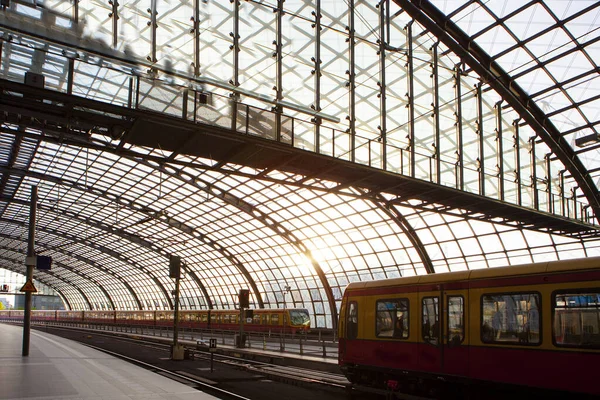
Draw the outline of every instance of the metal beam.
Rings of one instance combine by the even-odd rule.
[[[440,40],[476,72],[480,75],[484,82],[494,89],[532,128],[564,165],[571,174],[589,202],[597,221],[600,221],[600,193],[586,168],[560,132],[536,103],[501,66],[461,29],[446,17],[443,13],[427,0],[393,0],[403,9]]]
[[[53,260],[53,266],[57,266],[64,269],[69,271],[74,274],[79,276],[84,279],[89,281],[96,285],[105,296],[110,303],[113,310],[115,310],[115,306],[111,296],[102,285],[101,283],[97,282],[97,280],[82,273],[78,271],[74,268],[58,261]],[[6,246],[0,246],[0,250],[1,249],[9,251],[14,252],[21,255],[26,255],[25,251],[18,249],[11,248]],[[12,237],[9,235],[0,234],[1,237],[8,237],[18,242],[21,238],[17,237]],[[40,247],[48,248],[38,240],[36,243],[36,247]],[[38,270],[38,273],[42,274],[48,272],[45,270]],[[52,271],[54,275],[52,276],[57,276],[56,271]],[[35,279],[39,279],[39,277]]]
[[[85,293],[74,283],[67,279],[58,275],[50,270],[44,272],[44,273],[57,279],[71,286],[78,292],[79,292],[82,297],[87,304],[90,309],[92,309],[91,303],[89,299]],[[14,263],[18,266],[21,262],[10,258],[8,258],[0,255],[0,259]],[[13,271],[25,275],[25,272],[22,272],[18,267],[10,268],[4,265],[2,267]],[[36,278],[36,279],[50,287],[52,287],[58,291],[55,287],[51,285],[46,283],[41,279]],[[71,306],[69,303],[69,309]]]
[[[77,183],[54,177],[50,175],[40,174],[29,171],[0,167],[0,172],[4,174],[9,174],[21,176],[27,176],[42,181],[49,181],[61,186],[81,191],[101,197],[120,206],[145,215],[153,220],[164,222],[163,217],[159,212],[151,213],[147,206],[137,205],[133,202],[125,202],[119,197],[103,191]],[[155,245],[151,242],[134,235],[128,233],[122,229],[117,229],[112,226],[86,218],[79,221],[92,226],[109,234],[118,236],[124,239],[141,246],[150,251],[154,252],[168,258],[168,252],[163,249],[157,250]],[[197,235],[194,229],[167,216],[164,217],[169,225],[191,235]],[[46,206],[45,209],[61,214],[68,218],[79,219],[78,214],[65,210],[59,210]],[[163,293],[169,293],[159,280],[157,282]],[[133,160],[151,167],[156,166],[142,160]],[[203,242],[214,243],[211,239],[206,238]],[[207,297],[207,304],[212,304],[211,300]],[[160,170],[165,173],[170,173],[164,168]],[[198,288],[202,285],[199,280],[197,280]],[[150,276],[156,281],[150,272],[145,272]],[[172,305],[170,296],[168,296],[168,302]],[[219,245],[214,247],[219,252]],[[196,280],[198,275],[192,275]],[[3,199],[6,201],[11,201],[11,199]],[[140,267],[138,268],[143,271],[144,269]]]
[[[133,289],[124,279],[93,261],[87,258],[65,249],[59,246],[53,246],[38,240],[37,245],[39,247],[43,247],[46,249],[65,254],[79,261],[91,266],[108,275],[112,276],[123,284],[130,292],[133,298],[138,304],[140,310],[143,309],[141,302]],[[61,237],[62,239],[72,240],[73,236],[64,235],[55,230],[49,230],[42,228],[38,228],[39,231],[50,233],[55,236]],[[13,221],[2,218],[0,218],[0,222],[3,222],[7,224],[13,224],[23,226],[26,224],[19,221]],[[23,239],[18,237],[0,233],[0,237],[12,240],[18,241]],[[114,307],[114,302],[110,296],[107,296],[112,304]],[[71,268],[73,267],[68,267],[64,264],[66,269]],[[74,268],[72,271],[76,273]],[[102,287],[101,291],[105,291]]]
[[[72,241],[74,244],[78,244],[82,243],[103,253],[113,257],[126,264],[131,264],[130,260],[126,259],[123,255],[115,251],[104,246],[98,245],[96,242],[54,229],[43,227],[38,227],[37,230],[60,237],[64,239]],[[140,266],[139,269],[147,273],[150,279],[156,282],[166,297],[170,302],[170,298],[167,291],[157,278],[151,275],[149,271],[145,271]],[[25,227],[26,223],[21,221],[16,221],[4,218],[0,218],[0,222],[3,222],[7,224],[13,224]],[[58,248],[53,248],[54,251],[59,251]]]

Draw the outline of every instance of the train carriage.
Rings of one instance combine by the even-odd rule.
[[[595,383],[595,368],[588,368],[600,361],[600,258],[519,266],[401,278],[381,281],[351,283],[347,288],[342,299],[339,329],[339,365],[350,380],[359,383],[408,388],[417,386],[425,380],[429,387],[441,386],[439,382],[453,382],[443,386],[465,389],[465,384],[519,389],[530,388],[581,394],[600,395],[600,386]]]
[[[310,320],[308,310],[304,309],[258,309],[252,310],[252,318],[247,318],[244,322],[244,329],[249,332],[266,332],[270,331],[280,333],[304,333],[310,330]],[[186,310],[180,312],[180,322],[179,326],[185,328],[205,329],[224,330],[235,330],[239,329],[239,310],[219,310],[213,309],[196,311]],[[173,326],[173,311],[158,312],[159,316],[164,315],[159,325]]]
[[[32,312],[32,320],[55,320],[59,322],[80,322],[98,324],[139,325],[165,327],[171,328],[174,324],[174,311],[122,311],[100,310],[83,311],[65,310],[45,310]],[[253,316],[244,321],[245,331],[250,332],[268,332],[289,334],[304,333],[310,331],[310,319],[308,310],[295,308],[289,309],[266,309],[250,310]],[[189,329],[239,330],[239,310],[213,310],[180,310],[180,327]],[[0,314],[0,319],[11,320],[23,320],[23,310],[3,310]]]
[[[56,321],[56,315],[57,311],[55,310],[32,310],[31,313],[31,321],[48,322],[52,321]]]
[[[64,310],[57,310],[56,313],[56,320],[60,322],[84,322],[84,311]]]
[[[154,326],[156,323],[156,311],[139,311],[115,311],[115,323],[121,325]]]
[[[95,310],[91,311],[85,311],[85,322],[96,324],[111,325],[115,324],[116,312],[111,310]]]
[[[11,310],[0,310],[0,321],[11,321],[12,319],[11,313],[14,312]],[[22,316],[21,319],[23,318]]]

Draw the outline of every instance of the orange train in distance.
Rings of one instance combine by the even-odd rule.
[[[174,322],[174,311],[109,311],[105,310],[85,311],[59,310],[32,310],[31,321],[66,322],[75,322],[97,324],[104,324],[156,326],[172,327]],[[260,309],[252,310],[252,319],[247,318],[244,324],[245,330],[258,332],[307,333],[310,329],[310,317],[307,309],[292,309]],[[239,330],[239,310],[212,310],[180,310],[180,328],[187,328],[225,330]],[[24,316],[24,310],[0,310],[0,320],[11,320],[22,321]]]

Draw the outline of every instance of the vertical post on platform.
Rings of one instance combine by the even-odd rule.
[[[235,342],[234,345],[235,347],[244,348],[245,343],[244,343],[243,339],[244,335],[244,308],[240,306],[239,313],[239,338],[236,344]]]
[[[169,261],[169,277],[175,279],[175,289],[173,292],[175,299],[174,311],[173,338],[172,354],[171,355],[172,360],[184,360],[184,348],[178,344],[179,316],[179,301],[180,281],[181,259],[179,256],[171,255]]]
[[[178,344],[179,319],[179,297],[180,283],[180,279],[178,276],[175,281],[176,282],[175,287],[175,301],[174,320],[174,324],[173,345],[176,347]]]
[[[240,289],[238,295],[238,300],[240,313],[239,330],[239,335],[238,342],[233,344],[235,347],[244,348],[245,346],[244,327],[245,309],[249,308],[249,295],[250,291],[247,289]]]
[[[36,222],[37,200],[38,195],[37,186],[32,186],[31,189],[30,218],[27,256],[30,260],[34,255],[35,229]],[[29,356],[30,332],[31,311],[32,303],[32,291],[25,291],[25,305],[23,329],[23,337],[22,356]],[[27,271],[26,273],[27,277],[27,282],[32,282],[34,265],[30,265],[26,265]],[[27,263],[27,264],[31,264],[31,261]]]

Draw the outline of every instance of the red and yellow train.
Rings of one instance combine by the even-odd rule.
[[[174,320],[174,311],[81,311],[59,310],[32,310],[31,321],[75,322],[96,324],[139,325],[154,327],[166,326],[172,328]],[[245,321],[244,326],[247,331],[263,332],[267,331],[287,333],[307,333],[310,329],[310,317],[307,309],[258,309],[252,310],[252,318]],[[234,330],[239,329],[239,310],[216,310],[188,310],[180,311],[180,321],[179,326],[183,328],[225,330]],[[24,310],[0,310],[0,320],[23,320]]]
[[[458,394],[484,388],[485,393],[494,393],[491,389],[514,393],[552,393],[599,396],[600,390],[596,372],[600,361],[600,257],[511,267],[436,274],[377,281],[351,283],[346,289],[341,303],[339,331],[339,366],[352,382],[420,393],[426,387],[428,392]]]

